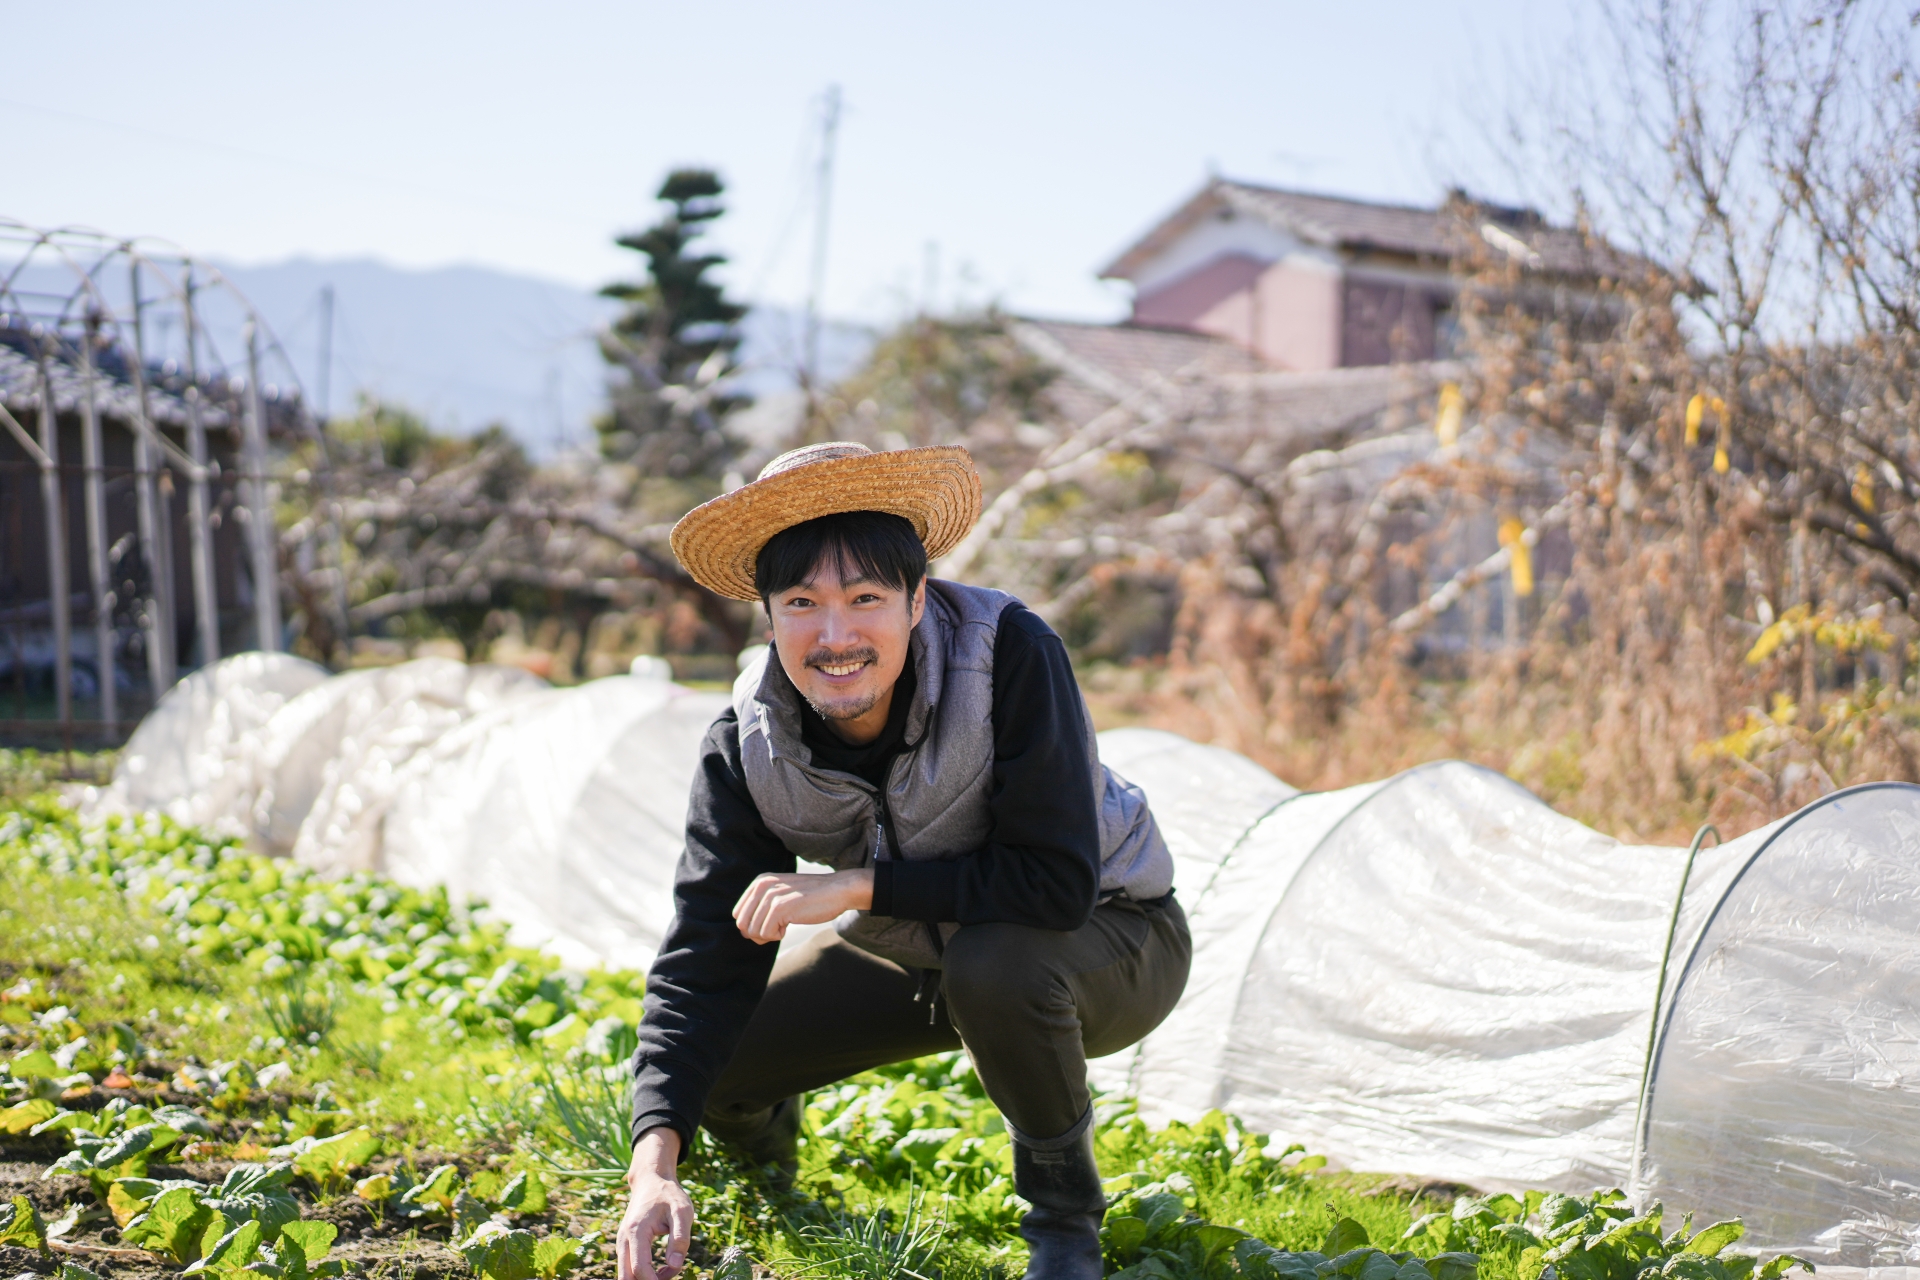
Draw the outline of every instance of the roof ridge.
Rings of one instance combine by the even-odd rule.
[[[1430,206],[1270,185],[1242,179],[1220,177],[1215,180],[1218,185],[1238,188],[1258,194],[1326,201],[1332,203],[1384,210],[1390,210],[1428,215],[1438,215],[1446,212],[1446,201]]]

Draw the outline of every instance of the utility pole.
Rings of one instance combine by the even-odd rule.
[[[329,417],[331,357],[335,295],[332,284],[325,284],[320,291],[319,300],[321,312],[318,363],[316,383],[316,405],[322,430]]]
[[[829,85],[824,98],[822,120],[822,139],[816,179],[816,208],[813,249],[805,326],[803,378],[811,412],[819,382],[819,343],[820,309],[826,269],[831,206],[832,175],[841,103],[841,92],[838,85]]]

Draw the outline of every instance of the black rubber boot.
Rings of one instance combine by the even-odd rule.
[[[1022,1219],[1020,1231],[1031,1249],[1025,1280],[1100,1280],[1104,1273],[1099,1233],[1106,1206],[1093,1147],[1091,1106],[1078,1123],[1064,1135],[1036,1141],[1008,1125],[1013,1142],[1015,1191],[1033,1206]]]
[[[768,1180],[778,1190],[791,1190],[799,1171],[797,1152],[803,1106],[799,1096],[790,1096],[756,1112],[735,1114],[726,1109],[710,1108],[703,1118],[703,1125],[713,1137],[733,1147],[751,1162],[768,1169]]]

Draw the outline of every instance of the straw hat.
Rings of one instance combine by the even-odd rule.
[[[759,552],[772,537],[788,528],[825,515],[873,510],[901,516],[911,522],[931,561],[953,550],[972,528],[981,512],[982,487],[968,451],[958,446],[934,446],[876,453],[856,442],[828,442],[790,451],[769,462],[755,481],[693,509],[678,521],[671,533],[672,550],[695,581],[722,596],[745,601],[759,600],[753,582]]]

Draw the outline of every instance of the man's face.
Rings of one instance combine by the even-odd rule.
[[[776,652],[790,680],[822,717],[839,722],[875,720],[870,736],[876,736],[883,727],[892,689],[905,667],[911,632],[924,612],[924,579],[911,594],[861,576],[859,570],[828,558],[817,564],[806,582],[773,595],[768,604]]]

